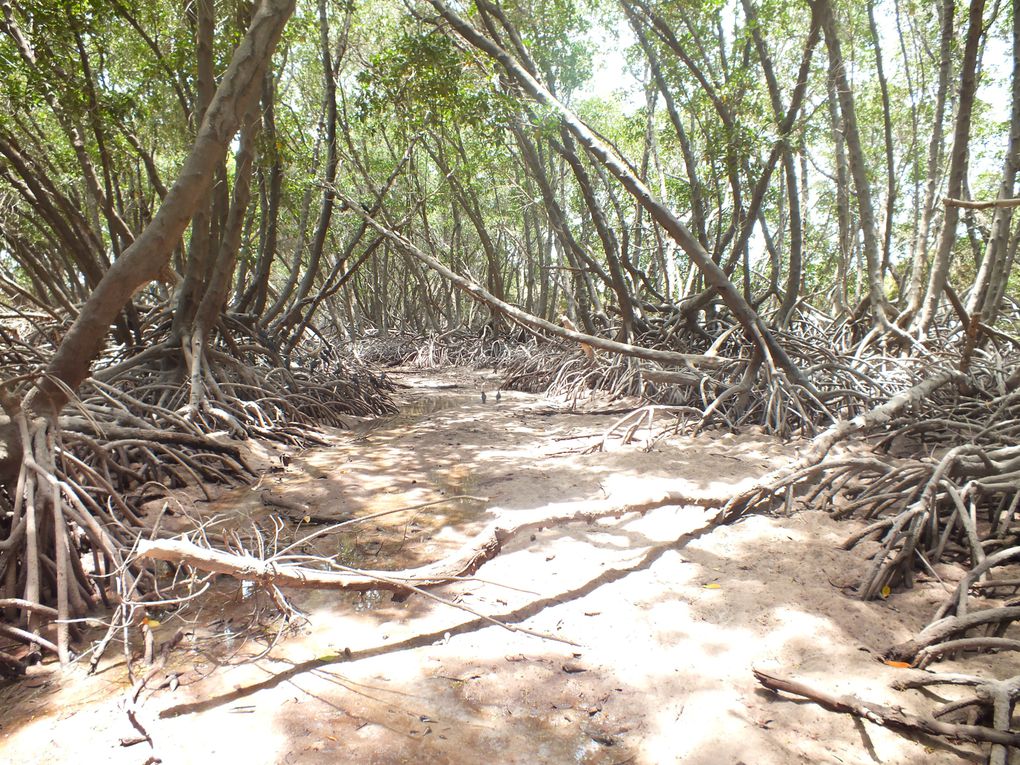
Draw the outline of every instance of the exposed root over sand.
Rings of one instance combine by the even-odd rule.
[[[454,609],[412,593],[292,591],[289,604],[306,616],[284,621],[243,583],[221,576],[194,606],[151,617],[154,646],[177,640],[150,677],[127,681],[123,656],[108,655],[90,678],[82,665],[63,678],[52,664],[30,668],[30,678],[0,691],[0,752],[10,762],[31,762],[44,747],[50,761],[162,762],[325,763],[606,763],[983,762],[978,746],[912,737],[761,689],[751,669],[793,676],[809,686],[923,714],[932,704],[918,691],[897,691],[892,684],[915,672],[883,663],[883,650],[914,638],[966,573],[949,563],[889,600],[861,601],[853,596],[877,541],[840,549],[847,536],[865,527],[863,520],[838,522],[820,511],[748,517],[731,526],[713,526],[714,510],[668,505],[621,517],[534,530],[513,538],[477,574],[434,591],[468,610]],[[408,513],[384,515],[343,535],[320,537],[317,543],[343,546],[343,564],[365,568],[407,568],[443,558],[495,520],[521,518],[538,508],[643,496],[678,476],[705,493],[737,495],[794,457],[796,447],[749,430],[738,435],[719,430],[660,438],[645,452],[648,433],[634,432],[630,446],[603,435],[622,414],[616,402],[600,413],[571,412],[555,400],[515,391],[496,393],[496,378],[462,370],[435,374],[390,373],[407,386],[400,416],[354,422],[329,445],[298,452],[277,443],[250,457],[265,468],[258,485],[225,492],[211,502],[183,497],[179,523],[206,523],[207,533],[238,541],[255,528],[296,537],[337,521],[415,505],[429,505]],[[1015,652],[942,662],[939,670],[1017,674]],[[477,614],[529,631],[509,633]],[[943,698],[963,698],[965,690],[938,688]]]

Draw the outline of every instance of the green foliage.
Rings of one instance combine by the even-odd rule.
[[[816,296],[831,293],[843,260],[852,300],[860,263],[838,243],[835,138],[843,127],[830,122],[827,88],[828,64],[824,41],[815,49],[804,108],[790,136],[780,137],[753,31],[760,35],[778,79],[783,108],[789,105],[811,13],[806,3],[777,0],[755,1],[759,28],[751,30],[740,2],[658,0],[648,4],[686,56],[687,62],[647,20],[639,22],[677,112],[686,146],[669,115],[647,58],[619,4],[602,0],[504,0],[494,5],[465,3],[461,13],[518,56],[517,40],[543,83],[599,132],[685,222],[692,223],[696,196],[701,196],[709,247],[720,261],[728,259],[752,193],[778,140],[792,144],[802,183],[806,290]],[[368,0],[353,7],[349,27],[343,1],[326,0],[331,54],[337,57],[339,189],[368,200],[389,181],[384,214],[447,261],[484,279],[497,271],[507,280],[507,296],[524,299],[541,284],[562,301],[562,290],[589,290],[566,256],[532,167],[522,157],[516,130],[535,146],[544,175],[576,244],[604,268],[607,257],[579,183],[555,148],[562,140],[559,113],[524,97],[500,65],[451,35],[426,4],[410,15],[402,2]],[[109,182],[121,213],[137,231],[159,203],[132,137],[166,183],[172,181],[198,127],[189,116],[195,89],[194,4],[116,0],[25,0],[14,5],[16,18],[37,54],[37,65],[26,65],[9,34],[0,35],[0,133],[14,136],[37,168],[81,210],[92,201],[67,126],[75,126],[104,189]],[[245,256],[250,267],[258,258],[268,224],[269,184],[277,166],[282,173],[273,287],[283,286],[314,225],[324,169],[324,78],[317,2],[301,0],[274,61],[276,135],[259,137]],[[936,87],[939,23],[936,4],[910,0],[876,0],[883,60],[888,79],[897,195],[892,228],[893,268],[906,274],[925,184]],[[886,202],[884,114],[866,5],[836,2],[844,59],[851,81],[867,173],[880,219]],[[971,137],[971,193],[978,198],[997,194],[1007,133],[1009,70],[992,55],[985,63]],[[658,289],[669,258],[688,266],[651,228],[633,200],[588,157],[578,152],[593,184],[592,195],[633,267],[647,270]],[[51,231],[2,161],[0,232],[60,263]],[[791,243],[788,191],[777,166],[759,211],[781,252],[779,274],[769,274],[770,259],[755,264],[754,289],[785,280]],[[357,289],[414,287],[438,301],[443,287],[384,248]],[[213,67],[221,74],[241,36],[250,3],[218,3]],[[595,64],[615,38],[623,48],[617,57],[640,86],[631,93],[624,77],[593,83]],[[333,215],[326,253],[342,252],[361,220],[340,211]],[[974,275],[970,247],[958,244],[951,280],[961,287]],[[991,21],[989,51],[1006,50],[1008,13]],[[613,301],[608,287],[592,277],[593,295],[573,294],[572,301]],[[946,174],[953,117],[950,108],[937,176]],[[857,200],[849,185],[850,240],[859,239]],[[102,220],[96,238],[112,253],[110,234]],[[0,244],[6,273],[13,256]],[[365,310],[381,297],[362,294]],[[228,158],[226,182],[233,184],[233,164]]]
[[[435,30],[403,29],[388,46],[374,55],[367,66],[355,75],[359,90],[356,101],[357,115],[362,119],[398,111],[411,128],[419,128],[432,122],[468,124],[477,127],[497,128],[506,110],[507,101],[480,79],[472,61],[446,36]]]

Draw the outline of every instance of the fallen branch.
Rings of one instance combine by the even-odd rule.
[[[774,691],[781,691],[811,700],[834,712],[853,715],[888,728],[910,732],[927,734],[964,742],[997,744],[1016,747],[1020,745],[1020,734],[975,725],[955,724],[916,715],[902,710],[864,701],[852,695],[835,696],[808,686],[800,682],[775,676],[754,668],[754,675],[763,686]]]
[[[554,505],[529,514],[497,519],[453,554],[441,560],[419,567],[395,571],[353,570],[349,572],[331,571],[281,564],[247,555],[236,555],[203,547],[186,540],[140,540],[137,549],[137,558],[157,559],[191,566],[208,572],[224,574],[264,586],[349,591],[388,590],[398,591],[444,584],[458,577],[472,575],[486,562],[493,559],[512,538],[528,531],[575,522],[591,523],[602,518],[618,517],[631,513],[643,513],[655,508],[672,505],[723,506],[725,497],[697,491],[657,490],[635,500],[622,501],[580,502]]]

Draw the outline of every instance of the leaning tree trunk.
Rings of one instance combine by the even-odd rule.
[[[212,181],[217,166],[259,92],[262,76],[294,6],[294,0],[263,0],[245,37],[238,46],[207,111],[194,144],[175,182],[151,222],[111,266],[90,296],[47,367],[45,376],[26,399],[26,408],[40,414],[55,414],[68,402],[69,396],[89,374],[92,363],[102,350],[111,323],[136,290],[156,278],[164,267]]]
[[[0,569],[9,572],[2,586],[7,596],[19,595],[26,605],[19,606],[34,643],[56,651],[62,662],[68,660],[69,619],[82,615],[97,599],[90,578],[82,569],[72,547],[73,529],[81,529],[93,549],[130,579],[131,575],[123,565],[123,540],[120,529],[104,525],[100,508],[88,508],[58,481],[55,458],[59,433],[55,418],[84,379],[103,347],[111,324],[138,288],[157,277],[169,260],[191,218],[208,189],[243,116],[253,109],[268,62],[294,7],[294,0],[263,0],[207,109],[193,147],[176,180],[150,224],[110,267],[87,300],[36,386],[21,403],[4,394],[0,401],[6,414],[0,417],[0,482],[6,483],[15,499],[11,536],[0,550]],[[57,619],[57,643],[49,643],[34,630],[42,616]]]
[[[658,224],[679,244],[704,275],[708,284],[716,289],[750,340],[773,359],[797,384],[810,388],[810,383],[723,271],[683,224],[607,146],[570,110],[565,106],[498,45],[481,34],[441,0],[428,0],[464,40],[498,61],[532,98],[557,112],[561,121],[580,144],[617,179]]]

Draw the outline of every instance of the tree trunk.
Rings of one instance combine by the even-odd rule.
[[[263,212],[264,220],[264,236],[260,238],[260,250],[253,294],[253,312],[259,318],[265,308],[268,297],[269,278],[278,247],[279,216],[284,172],[278,142],[275,118],[276,85],[274,73],[270,70],[265,73],[262,98],[263,106],[263,133],[267,156],[271,157],[266,193],[266,204]]]
[[[846,72],[834,11],[830,0],[817,0],[815,4],[824,33],[829,54],[830,71],[834,84],[842,118],[850,171],[857,198],[867,271],[868,293],[873,323],[883,328],[887,326],[886,301],[883,284],[882,264],[873,204],[864,151],[857,122],[855,103]]]
[[[799,190],[793,147],[788,140],[783,144],[782,152],[789,207],[790,229],[789,270],[786,289],[776,318],[780,326],[785,326],[789,321],[799,298],[800,284],[802,273],[802,252],[803,236]],[[742,0],[743,5],[768,88],[774,119],[779,126],[786,124],[779,84],[766,45],[761,33],[756,12],[749,0]],[[778,280],[778,273],[772,276]]]
[[[644,52],[658,91],[662,96],[672,125],[681,149],[690,189],[691,219],[694,230],[700,244],[707,250],[709,245],[706,221],[707,219],[703,185],[699,176],[696,158],[677,108],[672,91],[668,86],[661,70],[656,52],[644,32],[637,18],[628,5],[622,4],[632,28]]]
[[[983,34],[983,20],[984,0],[972,0],[969,13],[968,29],[962,66],[958,110],[954,128],[953,145],[950,163],[947,193],[950,198],[960,198],[963,190],[967,165],[971,119],[978,81],[977,73],[980,41]],[[935,257],[929,276],[928,287],[919,312],[911,328],[920,336],[925,336],[932,322],[945,285],[951,261],[952,250],[956,240],[956,230],[959,219],[959,207],[949,206],[945,210],[945,217]]]
[[[439,13],[449,22],[461,37],[499,62],[524,90],[536,100],[557,112],[561,120],[577,141],[587,149],[627,190],[649,214],[684,250],[701,271],[710,285],[717,289],[727,306],[744,329],[749,339],[788,373],[793,381],[808,388],[810,383],[721,269],[676,216],[654,197],[651,192],[633,173],[592,131],[500,47],[484,36],[440,0],[429,0]]]
[[[868,0],[867,5],[870,29],[873,40],[877,77],[881,91],[883,131],[886,165],[887,195],[885,209],[885,219],[883,229],[881,272],[885,273],[889,266],[892,234],[896,197],[896,182],[889,89],[884,70],[879,31],[875,19],[874,0]]]
[[[561,137],[564,141],[556,147],[573,172],[574,176],[603,247],[609,271],[611,287],[618,300],[622,322],[621,340],[627,343],[634,333],[634,308],[629,287],[626,281],[621,263],[621,253],[618,239],[609,224],[604,211],[596,198],[591,179],[574,149],[574,145],[569,133],[565,127],[561,127]]]
[[[251,195],[250,191],[255,144],[259,131],[259,116],[256,101],[241,129],[238,149],[235,155],[235,177],[232,200],[214,266],[195,316],[195,331],[206,337],[224,307],[240,249],[242,230]]]
[[[173,320],[173,337],[178,341],[190,333],[199,302],[205,287],[213,256],[212,220],[213,192],[210,183],[194,211],[184,276],[178,295]],[[213,61],[213,52],[215,25],[215,9],[213,0],[197,0],[196,5],[197,16],[195,38],[197,69],[197,86],[196,119],[201,123],[213,99],[216,89]]]
[[[1001,298],[998,286],[1004,284],[1009,275],[1006,269],[1008,244],[1011,226],[1013,208],[1001,205],[995,209],[991,229],[991,233],[967,306],[968,313],[972,316],[979,311],[986,322],[990,323],[994,321]],[[1014,195],[1015,180],[1020,160],[1020,0],[1013,0],[1013,14],[1012,25],[1013,47],[1012,100],[1010,128],[1002,178],[998,195],[998,199],[1011,199]]]
[[[319,0],[318,7],[320,26],[320,54],[322,59],[325,117],[326,166],[322,184],[323,190],[318,219],[309,247],[307,267],[293,298],[292,305],[299,305],[310,292],[318,271],[331,221],[335,202],[335,195],[333,189],[339,163],[337,147],[337,125],[338,111],[336,89],[336,67],[343,56],[346,43],[346,26],[336,56],[332,55],[330,42],[326,0]],[[283,311],[291,297],[290,290],[284,290],[269,310],[264,320],[271,321]],[[301,268],[301,255],[295,261],[294,274]],[[348,23],[354,6],[348,5],[347,14]],[[277,323],[284,326],[290,323],[286,317]]]
[[[913,259],[910,279],[907,291],[907,303],[903,318],[910,321],[921,307],[923,295],[922,285],[926,271],[928,242],[932,219],[936,210],[936,192],[943,151],[943,125],[951,64],[954,35],[955,0],[943,0],[941,8],[941,29],[938,80],[934,117],[928,150],[925,192],[918,230],[913,247]]]
[[[838,231],[836,273],[835,283],[832,288],[832,308],[839,317],[847,316],[850,312],[848,301],[848,274],[852,253],[852,243],[855,237],[850,209],[850,182],[843,127],[831,72],[827,79],[827,104],[834,150],[836,212]]]
[[[573,269],[582,269],[596,275],[602,283],[611,289],[611,279],[602,267],[590,257],[576,240],[571,232],[566,216],[558,200],[550,178],[534,144],[522,125],[515,123],[511,127],[521,151],[525,165],[531,172],[532,177],[540,189],[550,226],[560,244],[561,249]],[[585,322],[585,327],[591,331],[591,322],[589,317]],[[555,312],[555,306],[551,306],[550,311]]]
[[[112,321],[137,289],[158,276],[165,265],[211,183],[215,172],[238,128],[242,116],[248,112],[258,95],[262,77],[285,25],[294,8],[294,0],[262,0],[246,35],[239,45],[207,111],[194,144],[180,171],[179,176],[151,222],[112,265],[90,296],[47,367],[46,375],[30,393],[25,403],[27,409],[54,416],[89,373],[92,363],[102,349]]]

